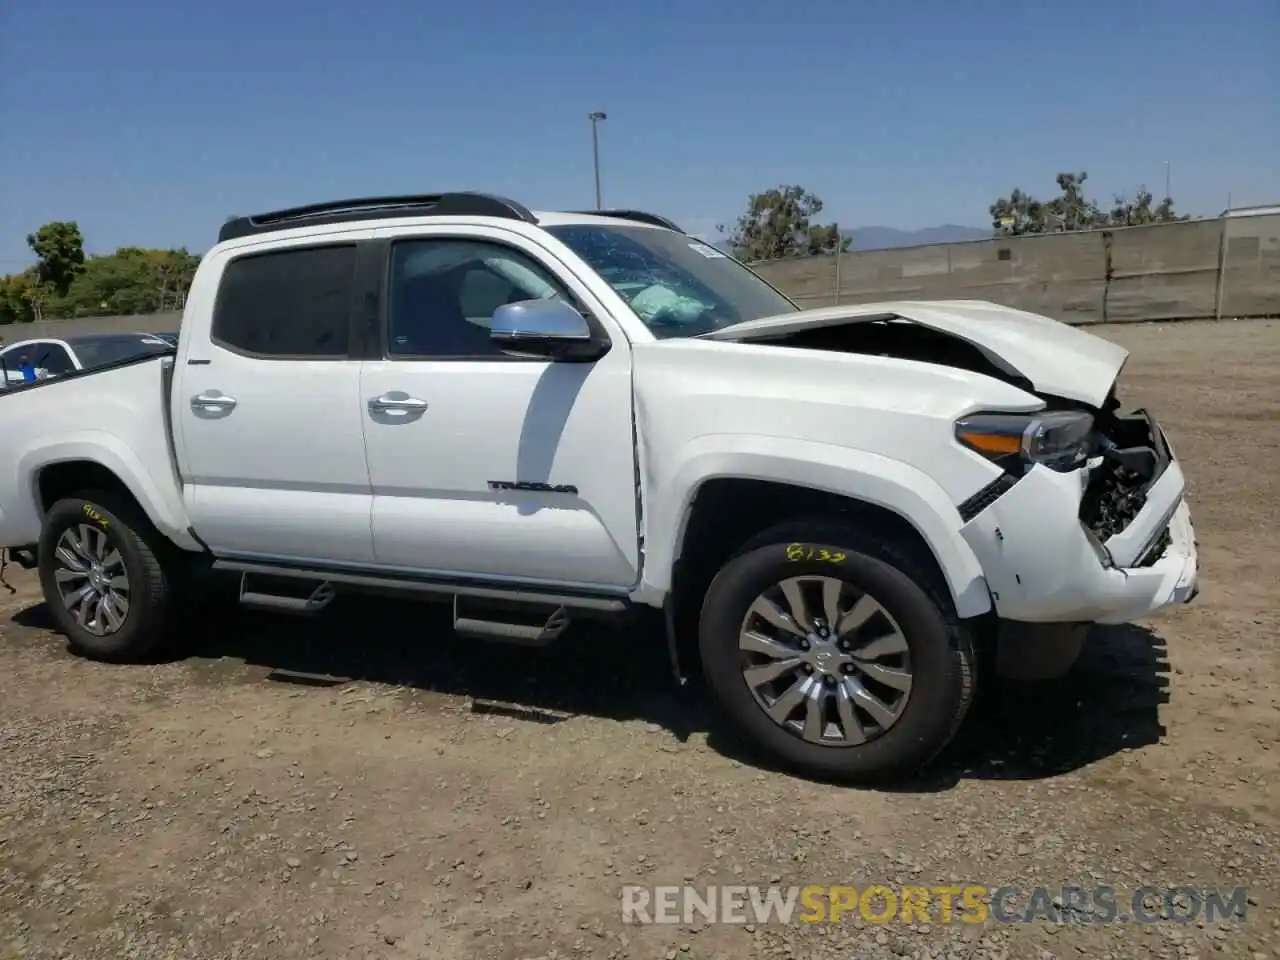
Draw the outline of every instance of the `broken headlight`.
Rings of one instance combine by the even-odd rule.
[[[1085,462],[1093,446],[1093,416],[1083,412],[1062,411],[1031,414],[977,414],[963,418],[956,423],[955,434],[960,443],[1017,475],[1036,463],[1064,472],[1074,469]]]

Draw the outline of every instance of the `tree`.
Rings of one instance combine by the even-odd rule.
[[[1109,224],[1115,226],[1139,225],[1164,222],[1180,221],[1190,219],[1188,215],[1177,215],[1174,211],[1172,198],[1166,198],[1153,207],[1154,198],[1151,192],[1144,187],[1139,189],[1131,199],[1121,194],[1115,197],[1113,206],[1108,216]]]
[[[1078,173],[1058,173],[1055,179],[1059,189],[1059,195],[1046,205],[1048,217],[1064,231],[1072,231],[1088,229],[1099,224],[1101,213],[1096,203],[1086,199],[1083,192],[1083,186],[1088,177],[1087,172],[1082,171]]]
[[[811,222],[824,207],[819,197],[798,186],[784,185],[749,197],[747,211],[736,220],[731,233],[721,224],[716,229],[721,234],[729,233],[729,240],[735,256],[747,261],[768,260],[825,253],[849,249],[849,239],[841,235],[836,225],[816,225]]]
[[[989,209],[996,232],[1005,236],[1086,230],[1105,227],[1188,220],[1188,216],[1175,215],[1173,200],[1168,197],[1154,207],[1152,193],[1141,187],[1132,200],[1118,195],[1110,211],[1103,211],[1096,202],[1085,197],[1083,187],[1089,175],[1084,171],[1077,173],[1058,173],[1055,179],[1060,193],[1052,199],[1044,203],[1016,187],[1008,197],[999,198]]]
[[[1005,235],[1018,235],[1043,232],[1045,211],[1044,204],[1024,192],[1019,188],[1015,188],[1007,198],[1000,198],[990,208],[993,224],[997,231]]]
[[[199,260],[185,249],[118,248],[113,254],[84,257],[82,233],[73,221],[46,224],[26,239],[38,259],[37,264],[18,274],[0,277],[0,324],[108,314],[141,314],[182,309]]]
[[[35,314],[36,305],[39,301],[39,283],[34,266],[21,273],[0,277],[0,324],[30,322],[36,319]]]
[[[46,224],[25,239],[38,259],[36,270],[41,284],[47,285],[54,296],[65,296],[73,280],[85,261],[82,234],[76,222],[59,221]]]
[[[139,314],[181,309],[199,260],[185,250],[160,250],[131,247],[118,249],[114,254],[89,258],[59,305],[61,316],[90,316],[96,314]]]

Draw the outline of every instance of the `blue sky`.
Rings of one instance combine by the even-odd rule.
[[[77,219],[92,253],[127,244],[207,249],[225,217],[321,199],[397,192],[477,189],[503,193],[536,208],[588,208],[594,203],[588,111],[605,110],[601,141],[605,204],[652,209],[702,233],[740,213],[748,193],[797,182],[825,200],[824,216],[848,226],[986,225],[988,203],[1014,186],[1050,195],[1055,171],[1085,169],[1100,199],[1144,183],[1160,194],[1169,160],[1174,196],[1187,213],[1214,214],[1227,204],[1280,202],[1280,2],[1273,0],[1082,0],[1066,5],[1034,0],[605,0],[439,0],[225,0],[215,3],[66,0],[56,3],[0,3],[0,273],[29,263],[24,234],[50,219]]]

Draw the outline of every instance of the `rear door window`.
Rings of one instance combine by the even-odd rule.
[[[280,250],[237,257],[226,266],[215,305],[211,336],[214,343],[238,353],[270,359],[344,359],[348,353],[357,246],[353,243]]]

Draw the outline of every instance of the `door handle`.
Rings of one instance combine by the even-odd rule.
[[[371,413],[382,413],[395,411],[412,412],[425,411],[428,407],[428,403],[421,399],[405,396],[394,396],[390,394],[385,394],[368,400],[368,405]]]
[[[234,408],[238,402],[235,398],[216,392],[210,393],[201,393],[191,397],[191,408],[196,411],[228,411]]]

